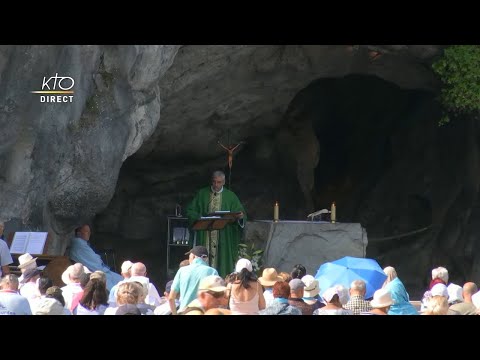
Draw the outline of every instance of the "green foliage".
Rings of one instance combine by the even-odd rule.
[[[98,115],[99,111],[98,102],[95,95],[91,95],[86,101],[85,107],[87,111],[88,111],[93,114]]]
[[[467,114],[480,111],[480,46],[476,45],[456,45],[445,48],[443,56],[432,65],[433,70],[440,78],[443,84],[441,92],[441,102],[447,112],[455,114]],[[440,121],[440,125],[446,124],[449,120],[448,115],[444,115]]]
[[[251,261],[254,273],[255,271],[258,275],[258,273],[261,269],[262,263],[262,259],[264,250],[259,249],[255,249],[255,245],[252,243],[250,246],[244,243],[240,243],[239,246],[239,254],[238,259],[245,258]]]

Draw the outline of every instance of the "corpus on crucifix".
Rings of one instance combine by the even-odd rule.
[[[229,145],[228,147],[224,145],[219,141],[218,142],[218,143],[221,147],[227,151],[228,157],[228,165],[230,170],[231,170],[233,162],[233,153],[238,147],[244,143],[243,141],[234,146]]]

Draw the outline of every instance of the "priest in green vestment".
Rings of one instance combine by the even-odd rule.
[[[210,231],[210,239],[209,232],[205,230],[198,230],[196,236],[196,245],[202,245],[209,249],[210,255],[210,265],[219,271],[220,276],[224,277],[234,271],[235,264],[238,259],[238,247],[246,219],[245,209],[234,192],[225,188],[225,174],[221,171],[215,171],[212,175],[212,179],[211,186],[200,189],[186,209],[186,215],[188,218],[190,226],[199,218],[215,211],[223,211],[240,212],[236,220],[226,225],[223,229]]]

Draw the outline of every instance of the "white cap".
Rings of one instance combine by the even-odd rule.
[[[242,269],[246,268],[249,272],[252,272],[253,271],[253,267],[251,262],[250,261],[250,260],[243,258],[242,258],[237,261],[235,269],[235,272],[239,273]]]
[[[127,273],[131,268],[133,264],[131,261],[127,260],[128,261],[124,261],[121,266],[121,272],[123,273]]]

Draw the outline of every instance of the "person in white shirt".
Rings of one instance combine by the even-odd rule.
[[[1,280],[0,285],[0,315],[32,315],[31,309],[28,300],[23,296],[18,293],[18,277],[13,274],[9,274],[4,276]]]
[[[113,307],[117,306],[116,305],[116,298],[119,285],[130,278],[131,274],[131,268],[133,264],[130,260],[127,260],[122,263],[121,268],[121,275],[122,275],[124,279],[120,281],[111,288],[109,293],[108,304]]]
[[[129,281],[138,281],[143,284],[146,281],[148,284],[148,293],[144,301],[146,304],[151,305],[155,307],[159,306],[162,302],[161,298],[155,286],[149,280],[146,276],[147,272],[146,266],[142,262],[137,262],[132,265],[131,270],[131,276]]]
[[[46,267],[44,266],[37,266],[36,260],[39,258],[33,258],[32,254],[26,253],[21,255],[18,258],[19,263],[18,268],[20,269],[21,273],[19,280],[20,286],[19,284],[19,289],[21,289],[25,283],[24,278],[24,274],[26,271],[38,269],[38,270],[42,270]]]
[[[266,307],[268,307],[274,303],[273,288],[276,282],[283,282],[283,278],[279,277],[277,271],[273,268],[264,268],[262,275],[258,280],[264,288],[264,293],[263,293],[266,304]]]
[[[0,222],[0,277],[4,276],[11,273],[10,272],[9,265],[13,263],[13,260],[11,256],[10,251],[6,242],[3,240],[4,224],[1,220]]]
[[[81,285],[81,278],[84,273],[89,273],[90,271],[84,266],[80,263],[76,263],[76,264],[69,266],[64,272],[61,277],[66,286],[61,288],[63,297],[65,301],[65,307],[71,311],[73,310],[72,306],[74,297],[83,292]]]
[[[40,278],[41,270],[36,269],[28,269],[23,275],[23,286],[19,290],[20,295],[26,297],[29,303],[32,310],[35,306],[36,302],[39,300],[41,295],[38,288],[38,284],[37,280]]]

